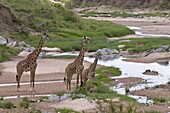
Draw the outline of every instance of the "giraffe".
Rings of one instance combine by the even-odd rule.
[[[93,63],[88,67],[90,68],[85,69],[82,76],[83,84],[84,87],[86,85],[86,81],[89,79],[91,83],[91,85],[90,85],[93,90],[94,86],[94,81],[95,75],[95,71],[97,64],[99,57],[100,59],[100,54],[98,53],[95,54],[95,59]]]
[[[44,41],[44,40],[48,39],[48,34],[47,36],[45,32],[44,34],[41,38],[38,44],[36,49],[31,53],[27,56],[27,58],[19,62],[18,63],[16,66],[17,73],[16,77],[17,85],[17,90],[19,93],[20,89],[20,80],[23,73],[25,70],[25,72],[30,71],[30,91],[34,91],[34,87],[35,75],[37,64],[37,62],[36,61],[41,51]]]
[[[64,82],[66,83],[67,89],[67,93],[70,89],[71,91],[71,81],[73,74],[77,74],[77,80],[76,89],[78,89],[79,79],[79,75],[81,80],[81,86],[82,84],[82,73],[84,68],[83,63],[84,56],[85,52],[85,46],[89,43],[90,43],[89,37],[88,39],[85,35],[80,48],[80,52],[79,54],[73,62],[69,64],[68,65],[65,69],[65,76],[67,77],[64,77]]]

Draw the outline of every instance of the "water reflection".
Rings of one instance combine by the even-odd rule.
[[[164,66],[168,66],[169,65],[169,61],[157,61],[158,64]]]

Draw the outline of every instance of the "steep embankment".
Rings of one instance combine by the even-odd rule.
[[[111,5],[116,7],[129,8],[135,7],[138,8],[154,8],[159,9],[157,8],[166,9],[170,9],[170,0],[73,0],[77,7],[78,6],[88,6],[103,5]]]
[[[18,30],[18,27],[22,25],[21,24],[19,20],[17,19],[16,18],[12,13],[10,9],[7,7],[1,4],[0,5],[0,29],[10,31],[14,31]]]

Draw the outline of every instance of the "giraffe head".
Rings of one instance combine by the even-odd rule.
[[[97,59],[100,59],[101,57],[101,53],[97,51],[98,52],[94,52],[96,53],[94,54]]]
[[[90,43],[90,39],[88,37],[84,36],[83,43],[85,45],[89,44]]]
[[[49,40],[49,37],[45,32],[42,37],[43,40]]]

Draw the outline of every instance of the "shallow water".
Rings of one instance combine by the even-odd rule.
[[[146,34],[139,31],[138,30],[142,29],[140,27],[130,26],[125,26],[128,28],[135,31],[135,34],[140,36],[153,37],[170,37],[170,35],[160,34]]]
[[[169,81],[170,77],[170,67],[168,64],[167,66],[161,65],[157,63],[141,63],[127,62],[122,60],[126,58],[121,57],[113,60],[100,60],[99,59],[98,64],[106,66],[111,66],[119,68],[122,72],[121,76],[115,77],[111,77],[114,78],[118,78],[135,77],[139,77],[148,82],[144,84],[139,84],[135,86],[130,87],[129,90],[132,91],[144,89],[149,87],[153,87],[157,85],[164,84],[165,84]],[[148,103],[152,104],[153,101],[148,99],[147,98],[147,97],[136,96],[134,95],[130,95],[130,97],[137,99],[138,102],[143,103]],[[121,84],[119,84],[115,86],[111,87],[111,89],[117,91],[117,93],[125,95],[126,94],[125,89],[126,88],[120,87],[124,84],[119,83]],[[146,75],[142,74],[146,69],[150,69],[152,71],[156,71],[160,74],[156,76],[150,75]],[[95,61],[94,60],[94,58],[91,58],[85,57],[84,61],[85,60],[91,62]]]

